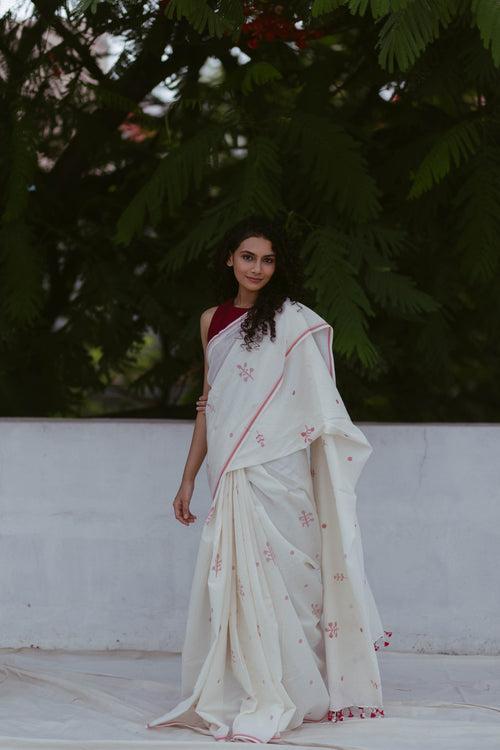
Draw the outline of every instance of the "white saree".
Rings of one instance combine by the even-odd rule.
[[[268,333],[250,352],[242,345],[241,316],[224,328],[207,344],[209,396],[206,407],[207,467],[212,503],[202,531],[191,594],[182,660],[181,701],[171,710],[146,724],[149,728],[173,725],[188,726],[219,739],[261,742],[279,740],[281,733],[308,721],[340,720],[347,716],[383,716],[377,641],[384,638],[383,626],[366,576],[357,516],[355,486],[372,448],[363,433],[352,422],[336,387],[332,347],[333,328],[310,308],[287,298],[276,316],[276,339],[271,341]]]

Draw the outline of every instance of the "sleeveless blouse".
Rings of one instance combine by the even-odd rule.
[[[238,307],[234,305],[232,299],[230,298],[218,306],[212,318],[207,335],[207,342],[230,323],[237,318],[247,312],[249,308]]]

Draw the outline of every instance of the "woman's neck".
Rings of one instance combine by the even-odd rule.
[[[233,305],[237,307],[246,308],[250,308],[255,304],[256,294],[252,300],[249,296],[245,295],[241,297],[240,292],[237,292],[236,297],[232,301]]]

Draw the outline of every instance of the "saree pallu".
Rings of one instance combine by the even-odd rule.
[[[182,660],[181,701],[167,713],[149,722],[147,727],[185,725],[218,739],[268,742],[307,721],[323,721],[348,715],[383,715],[380,675],[376,651],[385,632],[366,576],[356,508],[355,485],[372,449],[363,433],[351,421],[336,387],[331,344],[333,329],[309,307],[287,299],[275,316],[276,339],[265,338],[249,352],[241,346],[240,317],[214,336],[207,346],[209,395],[206,407],[207,439],[207,467],[212,503],[203,527],[191,591]]]

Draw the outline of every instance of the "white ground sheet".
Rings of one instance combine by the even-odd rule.
[[[0,649],[0,749],[95,750],[118,748],[141,750],[147,747],[203,750],[216,744],[233,747],[245,744],[241,742],[217,742],[213,737],[180,727],[146,728],[147,721],[178,701],[180,693],[180,655],[154,652],[124,651],[93,652],[44,651],[35,649]],[[385,718],[351,718],[338,723],[308,724],[282,734],[282,739],[270,743],[297,749],[319,747],[349,750],[500,750],[500,657],[411,654],[392,652],[388,649],[379,654],[385,710]]]

